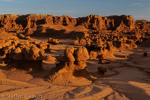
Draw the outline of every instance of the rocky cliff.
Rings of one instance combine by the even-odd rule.
[[[35,30],[38,34],[39,33],[43,31],[48,32],[48,34],[53,33],[62,33],[66,30],[63,30],[56,32],[54,28],[54,30],[52,29],[46,30],[48,29],[38,31],[36,30],[39,30],[39,25],[60,25],[64,27],[68,27],[69,30],[69,27],[76,27],[81,26],[88,30],[93,32],[93,30],[97,32],[101,32],[105,33],[105,31],[108,32],[120,32],[127,33],[132,31],[138,28],[140,30],[146,27],[142,27],[143,25],[143,24],[139,26],[139,24],[137,25],[134,20],[132,16],[123,15],[107,16],[91,15],[89,15],[86,17],[73,18],[69,16],[65,15],[61,16],[62,17],[51,15],[40,15],[36,14],[20,15],[6,14],[8,15],[0,15],[0,31],[14,32],[19,33],[25,33],[26,35],[30,35],[34,33]],[[70,28],[71,31],[70,32],[74,34],[75,33],[77,33],[78,32],[76,32]],[[145,31],[148,32],[148,31],[149,30]],[[82,34],[80,33],[78,33],[78,34]],[[33,30],[30,30],[31,29]]]
[[[115,29],[121,24],[127,25],[126,26],[130,29],[134,29],[135,25],[135,24],[134,20],[132,16],[120,15],[122,16],[113,16],[103,17],[96,15],[89,15],[86,17],[73,18],[69,16],[65,15],[64,15],[60,17],[52,15],[39,15],[35,14],[23,15],[16,15],[11,14],[7,15],[1,15],[0,18],[0,28],[5,28],[7,32],[8,31],[12,31],[21,30],[34,27],[40,24],[52,24],[56,25],[58,24],[66,26],[71,25],[73,26],[84,25],[86,28],[91,29],[101,30],[106,29],[114,30]]]

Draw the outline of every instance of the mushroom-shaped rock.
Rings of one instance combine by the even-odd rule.
[[[92,79],[87,69],[86,68],[87,64],[86,66],[86,61],[89,57],[89,55],[87,49],[84,47],[80,47],[76,50],[75,51],[75,55],[74,52],[74,48],[72,47],[68,47],[64,52],[64,56],[60,56],[56,57],[59,62],[57,65],[56,63],[56,67],[51,70],[52,74],[51,74],[47,77],[45,79],[53,84],[64,84],[62,85],[71,84],[69,83],[74,84],[72,83],[73,81],[71,80],[77,80],[75,81],[80,82],[80,78],[77,77],[82,77],[81,80],[85,79],[86,81],[88,78],[88,81],[92,80]],[[76,56],[76,60],[75,58]]]
[[[51,56],[52,55],[47,55],[49,56],[46,56],[45,60],[51,62],[51,63],[55,63],[57,59],[56,58]]]
[[[86,69],[84,68],[88,65],[86,65],[86,61],[78,61],[75,69],[77,70],[81,70]]]
[[[84,47],[80,47],[76,50],[75,51],[75,60],[78,61],[84,61],[88,59],[89,59],[89,55],[88,50]]]
[[[71,62],[75,61],[75,60],[74,56],[70,53],[66,53],[65,56],[66,61]]]
[[[66,48],[64,52],[64,55],[68,53],[74,54],[74,47],[72,46],[70,46]]]

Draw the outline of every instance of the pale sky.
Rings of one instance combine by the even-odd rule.
[[[124,15],[122,14],[128,15],[132,15],[135,20],[140,19],[145,19],[150,21],[150,0],[0,0],[0,14],[46,14],[60,16],[64,15],[68,15],[72,17],[83,17],[92,14],[103,16],[116,15]]]

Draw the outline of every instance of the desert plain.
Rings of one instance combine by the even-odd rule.
[[[137,20],[135,21],[131,15],[100,16],[96,15],[89,15],[86,17],[73,18],[66,15],[61,16],[33,14],[25,15],[18,15],[9,14],[5,15],[0,15],[0,100],[65,100],[150,100],[150,23],[145,20]]]

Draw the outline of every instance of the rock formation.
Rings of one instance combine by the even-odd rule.
[[[50,75],[46,77],[46,81],[48,81],[53,84],[62,85],[70,85],[74,83],[75,81],[84,80],[92,80],[92,79],[89,74],[88,70],[86,68],[86,60],[89,59],[89,55],[87,49],[84,47],[80,47],[75,50],[74,51],[74,47],[70,46],[71,47],[66,48],[64,52],[64,56],[60,56],[56,57],[58,58],[56,59],[60,61],[59,65],[58,63],[55,68],[51,70]]]
[[[148,26],[147,24],[143,24],[137,23],[135,22],[132,16],[123,15],[119,16],[112,16],[104,17],[96,15],[89,15],[86,17],[73,18],[69,16],[65,15],[64,15],[60,17],[52,15],[40,15],[36,14],[20,15],[6,14],[8,15],[1,15],[0,18],[0,30],[2,31],[4,30],[8,32],[12,32],[21,33],[25,35],[31,35],[38,36],[38,34],[42,34],[41,35],[42,36],[46,35],[47,36],[55,36],[60,37],[63,35],[59,34],[61,32],[62,34],[65,30],[56,31],[52,29],[47,27],[42,29],[42,26],[39,25],[60,25],[68,27],[71,26],[75,27],[80,26],[84,26],[85,28],[90,30],[88,33],[90,33],[90,31],[93,33],[97,33],[97,32],[102,34],[105,33],[118,33],[116,34],[123,33],[135,33],[136,31],[136,29],[143,30],[144,30],[145,33],[148,32]],[[78,34],[78,36],[86,37],[87,35],[87,33],[85,32],[79,32],[72,30],[70,35],[71,35],[72,39],[74,34],[74,38],[76,38]],[[64,34],[65,37],[63,38],[68,38],[68,35],[70,34]],[[41,33],[46,33],[48,34],[43,34]],[[91,31],[92,29],[93,31]],[[82,34],[84,35],[81,35]]]
[[[54,44],[59,44],[61,42],[57,39],[49,38],[47,43]]]
[[[107,70],[105,67],[104,67],[98,67],[98,71],[103,74],[108,71]]]
[[[148,36],[150,32],[149,29],[149,23],[147,22],[138,21],[134,21],[133,17],[129,15],[130,16],[125,15],[107,16],[89,15],[86,17],[73,18],[69,16],[65,15],[64,15],[60,17],[52,15],[29,14],[27,15],[19,15],[8,14],[4,15],[0,15],[0,31],[12,32],[24,34],[26,36],[48,36],[56,38],[74,38],[74,39],[78,37],[82,38],[87,36],[90,34],[102,34],[100,35],[107,34],[112,34],[116,35],[125,34],[130,36],[128,37],[133,37],[130,35],[134,35],[134,39],[138,42],[142,41],[142,37],[143,39],[145,35]],[[55,29],[48,26],[49,25],[60,25],[55,27],[58,27],[60,26],[65,28],[60,30],[55,30]],[[77,27],[81,27],[80,26],[84,27],[87,30],[82,31],[78,31],[73,28]],[[84,44],[85,44],[84,40],[82,41],[83,40],[79,41],[78,40],[79,44]],[[70,31],[69,33],[64,32],[67,31],[64,29],[67,28],[71,30]],[[77,42],[77,40],[75,44],[78,44]]]
[[[99,29],[97,30],[109,29],[113,30],[117,28],[120,24],[124,24],[127,27],[132,30],[135,26],[135,22],[132,16],[120,15],[122,16],[115,16],[103,17],[96,15],[88,15],[87,17],[71,18],[70,16],[64,15],[60,17],[52,15],[40,15],[36,14],[22,15],[18,15],[9,14],[5,15],[1,15],[0,18],[0,24],[1,28],[5,28],[6,31],[11,31],[22,30],[35,27],[36,26],[42,24],[60,24],[65,26],[70,25],[75,26],[80,25],[84,25],[86,28],[91,29]]]
[[[30,71],[29,70],[29,69],[33,71],[39,71],[43,69],[42,66],[42,60],[47,60],[51,62],[55,62],[56,60],[55,58],[50,56],[48,57],[44,57],[43,54],[45,51],[50,52],[51,46],[51,44],[44,42],[41,43],[37,41],[31,42],[30,42],[27,40],[23,41],[25,42],[20,42],[22,41],[15,39],[17,40],[10,39],[8,40],[1,40],[0,45],[1,46],[0,50],[1,56],[3,56],[5,57],[3,61],[2,62],[7,64],[6,68],[11,69],[9,68],[14,68],[26,70]]]
[[[97,59],[97,57],[103,55],[103,57],[114,56],[113,53],[113,52],[115,48],[113,45],[113,43],[108,39],[110,38],[106,39],[108,37],[104,37],[106,38],[97,35],[96,37],[94,36],[93,38],[93,36],[85,38],[87,39],[87,44],[84,46],[87,47],[87,48],[90,53],[90,59]],[[86,38],[91,38],[89,39]]]
[[[34,45],[34,47],[33,45],[30,49],[29,47],[23,48],[22,49],[19,47],[18,47],[13,50],[11,50],[11,52],[7,54],[6,58],[4,60],[7,64],[6,68],[11,69],[9,68],[14,68],[21,69],[29,71],[29,69],[32,69],[32,71],[39,71],[43,69],[42,66],[42,60],[46,59],[45,58],[45,57],[41,55],[43,55],[43,51],[39,49],[39,48]]]

